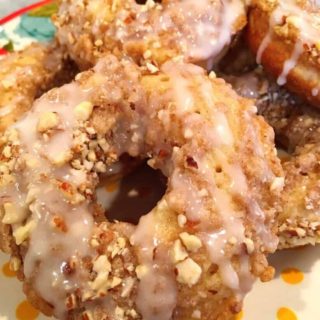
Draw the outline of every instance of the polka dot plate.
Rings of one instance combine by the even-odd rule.
[[[235,320],[320,320],[320,305],[319,301],[320,285],[320,247],[306,247],[303,248],[279,252],[270,257],[271,264],[275,266],[277,272],[274,280],[267,283],[257,282],[245,301],[243,311],[235,317]],[[4,55],[13,50],[18,50],[35,41],[48,42],[54,35],[55,31],[49,17],[56,9],[55,3],[45,0],[34,4],[32,0],[17,0],[12,3],[13,13],[3,16],[2,12],[10,12],[10,0],[0,0],[0,55]],[[49,319],[39,314],[26,300],[22,292],[22,286],[15,277],[14,273],[10,270],[7,256],[0,253],[0,320],[40,320]],[[113,183],[98,191],[100,195],[108,205],[109,202],[119,195],[120,183]],[[145,185],[134,191],[124,188],[128,198],[117,202],[129,204],[132,208],[132,197],[136,197],[138,204],[147,193]],[[28,6],[16,9],[19,2]]]

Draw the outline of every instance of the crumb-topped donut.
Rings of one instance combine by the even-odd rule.
[[[248,42],[252,50],[257,56],[257,61],[263,65],[265,69],[276,77],[279,85],[286,85],[286,87],[307,100],[315,106],[319,108],[320,102],[320,93],[319,89],[320,75],[320,45],[319,41],[320,33],[320,24],[319,17],[320,9],[317,1],[305,0],[278,0],[274,1],[268,0],[252,0],[252,8],[249,15],[249,25],[247,35]]]
[[[21,51],[9,54],[0,60],[0,133],[7,127],[23,115],[32,106],[33,100],[55,85],[65,81],[68,82],[72,79],[73,73],[66,60],[62,51],[52,44],[46,46],[39,44],[33,44]]]
[[[285,186],[281,196],[282,198],[278,219],[279,229],[279,248],[289,248],[311,244],[320,243],[320,221],[319,217],[320,201],[319,193],[320,187],[319,181],[320,175],[320,170],[319,166],[320,156],[319,136],[320,132],[320,113],[314,108],[310,106],[305,102],[289,94],[286,90],[277,88],[275,85],[270,85],[271,88],[258,105],[260,104],[260,110],[267,120],[275,129],[277,139],[281,144],[289,153],[283,162],[283,167],[285,174]]]
[[[281,188],[282,172],[273,143],[273,130],[255,113],[256,109],[249,100],[239,97],[223,80],[207,75],[200,67],[180,62],[168,62],[155,74],[147,73],[128,60],[108,55],[91,70],[78,75],[75,82],[49,92],[36,101],[31,111],[4,134],[1,150],[1,200],[3,207],[1,220],[6,229],[6,239],[13,256],[13,266],[20,271],[26,293],[32,303],[45,312],[61,319],[210,319],[230,319],[240,310],[242,300],[257,276],[266,281],[273,276],[273,270],[267,263],[266,254],[276,249],[274,206]],[[154,209],[141,218],[137,226],[122,222],[110,222],[101,213],[95,204],[95,191],[100,175],[124,153],[147,158],[150,166],[160,169],[168,178],[167,190]]]
[[[57,37],[61,44],[65,45],[71,57],[84,69],[94,65],[101,56],[108,52],[127,54],[135,59],[139,63],[144,61],[149,69],[155,71],[159,65],[173,58],[182,58],[186,61],[204,65],[210,68],[213,62],[217,60],[225,48],[230,42],[233,35],[243,28],[246,23],[245,0],[166,0],[159,3],[149,0],[144,4],[139,4],[134,0],[120,0],[116,1],[104,0],[75,1],[61,0],[58,14],[54,20],[57,27]]]
[[[259,112],[274,129],[278,143],[287,153],[283,161],[283,167],[285,175],[285,185],[281,195],[281,200],[277,219],[279,227],[279,249],[296,247],[320,242],[320,219],[318,213],[320,209],[320,183],[320,148],[319,144],[320,126],[320,112],[300,99],[291,94],[285,89],[278,86],[275,82],[268,78],[262,68],[258,68],[241,76],[228,76],[227,80],[233,84],[233,88],[241,95],[255,98]]]

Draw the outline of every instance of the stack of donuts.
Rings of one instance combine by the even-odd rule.
[[[317,42],[319,11],[316,3],[292,0],[267,1],[223,0],[164,0],[159,2],[127,0],[60,0],[58,13],[53,17],[57,30],[55,41],[47,45],[32,45],[23,51],[11,54],[0,61],[0,248],[11,256],[11,268],[16,271],[28,300],[44,314],[60,319],[81,320],[184,320],[188,319],[221,320],[232,319],[241,310],[243,300],[257,278],[268,282],[275,272],[266,257],[277,249],[317,242],[320,238],[320,220],[316,217],[320,202],[318,182],[320,149],[317,140],[318,126],[318,46]],[[141,216],[136,225],[108,217],[97,197],[97,188],[107,175],[125,175],[127,170],[120,159],[127,154],[133,162],[144,161],[167,178],[166,190],[153,209]],[[276,144],[283,150],[280,158]]]

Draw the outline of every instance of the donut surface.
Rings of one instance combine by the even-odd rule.
[[[65,59],[62,51],[53,45],[33,44],[21,51],[9,54],[0,60],[0,132],[2,132],[11,124],[21,117],[25,112],[31,108],[33,101],[43,93],[54,86],[72,79],[73,73],[70,68]]]
[[[181,58],[185,61],[204,65],[210,69],[212,65],[221,55],[224,49],[231,41],[232,36],[242,29],[246,23],[245,1],[241,0],[166,0],[159,3],[150,0],[143,4],[139,4],[134,0],[122,0],[118,1],[102,0],[77,1],[61,0],[59,12],[54,20],[57,27],[57,37],[61,44],[65,45],[70,55],[78,64],[83,69],[93,66],[101,56],[108,52],[126,54],[134,58],[138,63],[145,62],[151,71],[163,63],[173,58]]]
[[[276,140],[281,147],[286,153],[282,163],[285,175],[285,185],[281,195],[281,201],[278,208],[279,214],[277,218],[279,229],[278,233],[279,239],[279,249],[297,247],[320,242],[320,221],[318,213],[320,209],[319,187],[320,171],[319,165],[320,157],[319,135],[320,131],[320,112],[305,102],[289,93],[284,88],[280,88],[273,80],[269,79],[261,67],[240,76],[230,76],[226,77],[236,91],[243,96],[255,98],[258,111],[275,130]]]
[[[299,0],[278,0],[274,1],[268,0],[253,0],[249,16],[249,20],[247,34],[247,39],[250,47],[257,57],[257,62],[262,64],[266,71],[270,73],[277,78],[278,85],[284,85],[290,90],[307,100],[316,107],[320,107],[320,65],[319,54],[320,23],[319,19],[320,9],[318,5],[315,1]]]
[[[7,232],[5,238],[20,278],[24,280],[24,289],[30,301],[44,312],[62,319],[187,319],[197,317],[204,319],[232,319],[234,314],[240,311],[242,298],[249,291],[256,276],[266,281],[273,276],[273,270],[268,264],[265,255],[277,248],[274,210],[278,197],[282,172],[273,144],[273,131],[256,112],[251,102],[238,96],[223,80],[207,76],[204,70],[196,66],[179,62],[169,62],[163,65],[160,72],[151,74],[127,60],[108,55],[91,70],[78,75],[75,81],[58,89],[54,89],[38,99],[26,116],[8,129],[2,139],[1,156],[0,194],[3,207],[1,221]],[[152,211],[141,218],[137,226],[122,222],[109,222],[95,203],[95,190],[100,177],[123,153],[147,158],[150,166],[160,169],[168,179],[167,189],[163,197]]]

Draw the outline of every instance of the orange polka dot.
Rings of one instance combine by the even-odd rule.
[[[39,315],[39,311],[38,311],[27,301],[23,301],[17,306],[16,311],[16,316],[17,320],[36,320]]]
[[[288,269],[284,269],[281,273],[281,277],[286,283],[291,284],[297,284],[302,282],[304,278],[304,275],[299,269],[295,268],[286,268]]]
[[[279,308],[277,312],[277,320],[298,320],[297,316],[296,315],[291,309],[284,307],[280,308]]]
[[[16,276],[16,272],[12,270],[11,271],[10,264],[9,262],[8,262],[4,264],[2,268],[2,271],[5,276],[11,278],[9,277],[14,277]]]
[[[243,311],[239,312],[235,317],[235,320],[239,320],[243,319]]]
[[[108,181],[108,182],[105,186],[105,190],[108,192],[112,192],[116,191],[119,185],[119,181],[117,180],[115,181]]]

